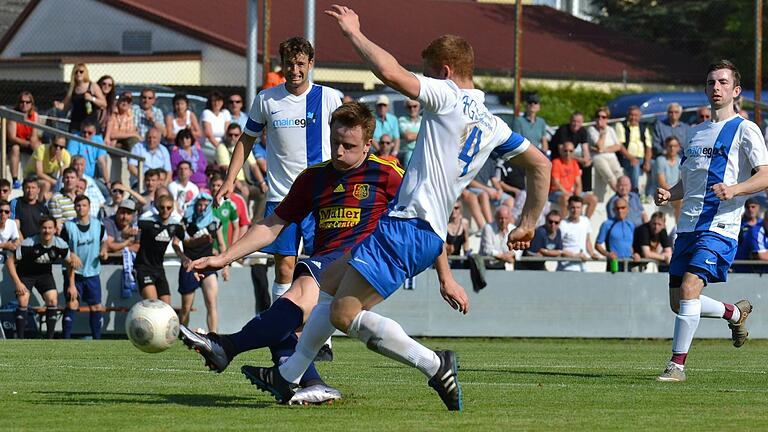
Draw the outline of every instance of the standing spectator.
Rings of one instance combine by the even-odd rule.
[[[169,143],[174,142],[178,143],[176,140],[177,134],[181,131],[186,129],[190,131],[193,137],[197,137],[201,136],[201,131],[196,114],[189,109],[189,102],[187,96],[182,93],[176,93],[172,100],[174,109],[173,112],[168,114],[165,119],[166,129],[165,139]]]
[[[52,272],[52,263],[63,259],[69,266],[73,264],[67,243],[55,234],[56,228],[56,223],[49,215],[40,219],[39,228],[36,233],[32,233],[21,242],[14,254],[9,254],[6,266],[11,279],[16,287],[15,291],[18,304],[16,311],[16,330],[18,339],[23,339],[26,326],[27,310],[31,289],[36,288],[44,300],[46,307],[46,322],[47,338],[52,339],[54,335],[58,301],[58,294]]]
[[[373,148],[379,152],[380,146],[379,142],[382,135],[387,134],[392,138],[394,145],[394,154],[397,155],[400,150],[400,131],[398,119],[394,115],[389,112],[390,101],[387,95],[380,95],[376,102],[376,111],[375,115],[376,123],[373,139]]]
[[[694,125],[700,124],[706,121],[710,121],[711,117],[711,111],[710,107],[706,106],[702,106],[697,109],[697,114],[695,118],[692,123],[692,127]]]
[[[191,163],[183,159],[177,166],[175,175],[177,179],[168,185],[169,192],[175,201],[177,213],[184,214],[188,204],[192,202],[200,193],[200,191],[197,185],[190,181],[191,174],[192,172]]]
[[[376,156],[383,160],[393,162],[399,165],[399,160],[394,153],[394,143],[392,137],[388,134],[382,134],[379,140],[379,149],[376,153]]]
[[[81,156],[85,162],[85,168],[84,173],[93,179],[100,178],[108,188],[110,176],[110,165],[108,162],[108,156],[106,151],[100,148],[74,140],[69,140],[67,146],[67,150],[71,156]],[[97,131],[97,125],[94,120],[87,119],[82,121],[81,125],[81,129],[78,135],[85,139],[98,144],[104,144],[104,139]],[[105,192],[107,189],[101,185],[96,185]]]
[[[223,96],[219,91],[214,91],[209,94],[206,108],[203,112],[201,118],[203,133],[207,144],[215,149],[222,141],[226,132],[227,132],[231,122],[231,117],[229,112],[222,109],[224,104]]]
[[[223,241],[220,222],[214,217],[211,204],[212,198],[210,194],[204,193],[197,196],[186,210],[182,222],[186,233],[184,243],[184,254],[188,260],[193,260],[203,257],[213,255],[213,243],[215,238],[220,245]],[[189,322],[189,317],[195,297],[195,292],[198,288],[202,288],[207,313],[206,317],[208,332],[216,332],[218,328],[217,298],[218,290],[217,272],[213,271],[203,273],[199,281],[193,272],[187,271],[185,262],[179,269],[178,284],[178,290],[182,298],[179,320],[181,324],[187,326]],[[229,279],[229,266],[225,266],[222,272],[225,281]]]
[[[627,176],[621,176],[617,182],[617,192],[611,197],[606,205],[606,211],[608,218],[617,218],[615,211],[615,201],[619,199],[623,199],[627,201],[629,206],[629,212],[627,219],[632,222],[634,226],[639,226],[645,223],[649,220],[641,201],[639,195],[631,190],[631,182]]]
[[[541,150],[545,154],[549,154],[549,145],[547,131],[546,132],[547,125],[544,119],[537,116],[540,109],[540,100],[537,94],[530,94],[525,98],[526,108],[524,115],[515,118],[512,124],[512,130],[527,138],[532,144]]]
[[[6,200],[0,199],[0,264],[4,264],[7,258],[7,254],[14,253],[20,243],[20,236],[17,225],[11,218],[11,212],[10,203]]]
[[[109,253],[119,252],[126,248],[130,249],[135,254],[139,248],[139,243],[137,238],[138,230],[135,219],[137,208],[137,203],[128,197],[120,203],[115,214],[104,219],[104,224],[108,238],[107,243],[107,249]]]
[[[237,175],[235,184],[236,190],[246,197],[250,197],[250,189],[248,185],[248,179],[253,179],[253,181],[262,192],[266,193],[267,185],[264,179],[259,166],[253,154],[249,154],[245,163]],[[236,122],[227,126],[227,134],[225,138],[216,148],[216,161],[219,166],[228,167],[231,161],[231,158],[239,138],[242,135],[240,127]]]
[[[629,206],[627,200],[620,198],[613,201],[614,217],[608,219],[601,224],[597,238],[595,242],[595,249],[601,254],[607,258],[606,271],[611,271],[611,262],[620,259],[628,259],[633,258],[633,245],[635,226],[627,217],[629,212]]]
[[[123,92],[117,102],[116,111],[110,116],[107,131],[110,145],[119,148],[130,151],[135,144],[139,142],[142,138],[138,131],[134,117],[134,113],[132,107],[132,94],[129,92]]]
[[[100,188],[94,179],[85,173],[86,165],[85,159],[80,155],[75,155],[72,159],[71,167],[75,170],[79,178],[85,182],[85,188],[81,193],[86,195],[90,200],[91,217],[99,217],[99,213],[106,203],[106,199]]]
[[[447,224],[446,250],[447,256],[460,256],[465,255],[470,252],[469,245],[469,221],[463,217],[462,206],[461,201],[456,200]],[[453,267],[453,262],[451,262],[453,268],[459,268],[459,266]]]
[[[650,130],[641,121],[641,109],[637,106],[633,105],[628,108],[627,117],[625,122],[617,122],[615,126],[617,138],[623,147],[617,155],[625,175],[629,177],[631,181],[633,191],[639,192],[639,179],[641,174],[645,172],[648,177],[651,171],[652,161],[651,153],[652,147],[652,142]],[[650,189],[646,186],[646,195],[651,196],[654,189]],[[647,177],[646,181],[653,184],[652,178]]]
[[[45,124],[59,130],[64,131],[68,130],[69,126],[69,120],[68,122],[69,113],[65,108],[63,102],[66,94],[62,93],[53,96],[52,106],[41,114],[46,118]],[[53,135],[47,132],[43,132],[43,141],[50,141],[53,137]]]
[[[182,161],[188,162],[192,171],[190,181],[199,187],[206,187],[207,180],[205,174],[207,166],[207,160],[205,155],[200,148],[194,145],[194,140],[193,133],[188,129],[182,129],[175,135],[175,144],[170,154],[171,167],[174,172],[174,179],[177,179],[177,168]]]
[[[236,207],[230,199],[226,199],[213,209],[213,215],[221,224],[223,237],[225,242],[225,245],[219,245],[216,238],[214,244],[214,249],[219,253],[225,251],[234,241],[240,237],[239,216]],[[219,190],[224,181],[221,173],[215,172],[210,177],[209,189],[215,191]]]
[[[145,88],[141,90],[139,105],[132,105],[133,118],[139,137],[145,137],[148,131],[153,128],[158,130],[162,137],[165,131],[163,111],[159,108],[154,106],[156,99],[156,94],[154,90],[150,88]]]
[[[552,210],[547,213],[544,225],[538,227],[535,232],[531,245],[524,253],[525,256],[552,257],[558,257],[562,255],[563,251],[563,247],[562,234],[559,228],[561,221],[561,214],[556,210]],[[546,270],[545,262],[521,262],[517,264],[521,270],[538,270],[542,271]]]
[[[619,142],[614,128],[608,126],[608,119],[610,116],[610,112],[607,107],[602,107],[597,109],[595,116],[596,124],[587,128],[588,142],[589,142],[595,174],[615,192],[617,178],[623,175],[623,171],[616,155],[623,147]]]
[[[397,155],[403,167],[407,167],[409,161],[415,147],[416,139],[418,135],[422,118],[420,111],[420,103],[416,100],[412,99],[408,99],[404,102],[406,109],[407,115],[398,118],[401,141],[400,151]]]
[[[145,172],[144,179],[144,190],[141,195],[144,201],[144,203],[139,214],[141,217],[144,213],[149,212],[156,211],[154,204],[155,194],[161,185],[160,174],[160,170],[156,169],[150,169]]]
[[[582,215],[583,204],[584,200],[580,196],[574,195],[568,199],[568,217],[560,222],[560,226],[563,248],[562,256],[576,258],[580,261],[558,261],[557,271],[585,271],[583,261],[591,259],[597,259],[598,256],[593,249],[591,238],[591,224],[588,218]]]
[[[21,152],[28,153],[33,153],[40,145],[40,140],[37,131],[31,126],[9,120],[7,124],[6,136],[8,141],[9,149],[9,156],[11,176],[13,181],[13,188],[17,189],[21,187],[19,179],[20,156]],[[36,124],[39,120],[32,94],[27,91],[22,91],[19,95],[17,104],[14,109],[24,114],[25,120]]]
[[[85,64],[79,63],[73,66],[68,92],[64,99],[63,104],[65,110],[70,108],[70,116],[69,133],[75,133],[81,130],[81,125],[83,121],[90,120],[93,125],[98,124],[98,120],[99,110],[107,108],[107,101],[100,87],[91,82],[88,70]]]
[[[569,198],[574,195],[583,196],[581,170],[577,161],[572,156],[574,152],[574,143],[567,141],[561,145],[561,150],[560,157],[552,161],[552,171],[550,188],[549,201],[553,203],[557,203],[561,209],[567,208],[567,203]],[[596,208],[597,200],[593,194],[584,195],[584,201],[588,206],[586,213],[587,217],[591,218]]]
[[[512,220],[510,207],[502,205],[496,210],[494,221],[484,227],[482,233],[479,253],[484,256],[491,257],[500,262],[495,264],[489,263],[486,268],[504,268],[506,263],[515,263],[515,251],[510,250],[507,243],[509,234],[515,227]]]
[[[737,240],[737,249],[735,257],[736,260],[749,260],[753,258],[754,249],[754,245],[752,237],[754,227],[760,225],[764,222],[760,217],[761,208],[759,203],[755,198],[751,197],[745,201],[744,207],[744,211],[741,218],[740,227]],[[754,271],[753,266],[739,265],[732,266],[734,272],[741,273],[748,273]]]
[[[77,195],[77,185],[79,178],[75,169],[71,167],[64,169],[62,177],[62,186],[59,192],[54,193],[47,205],[51,216],[54,218],[57,224],[57,232],[60,232],[64,222],[77,216],[74,207],[74,200]]]
[[[30,237],[39,233],[42,220],[49,215],[49,211],[44,201],[40,200],[39,194],[40,190],[37,180],[32,177],[28,177],[24,179],[22,186],[23,195],[12,200],[11,203],[11,216],[16,222],[20,229],[21,233],[24,238]]]
[[[663,146],[667,137],[671,136],[675,136],[681,144],[688,142],[690,130],[690,126],[680,121],[682,113],[682,108],[680,104],[676,103],[670,103],[667,108],[667,119],[655,123],[653,135],[653,156],[655,157],[663,153],[664,149]]]
[[[142,195],[118,181],[112,182],[111,193],[111,200],[109,205],[105,207],[105,216],[110,217],[116,214],[123,201],[127,200],[131,200],[140,206],[145,206],[146,201]]]
[[[667,233],[665,217],[664,213],[660,212],[656,212],[652,214],[649,222],[636,227],[634,234],[633,245],[634,252],[633,258],[642,258],[655,260],[659,263],[660,271],[669,265],[672,254],[672,242]],[[645,269],[645,264],[641,264],[641,268]]]
[[[70,284],[64,295],[67,302],[62,323],[63,337],[69,340],[73,328],[75,313],[79,310],[80,302],[87,303],[89,311],[89,323],[93,339],[101,339],[102,315],[102,288],[100,279],[101,267],[101,259],[107,260],[107,250],[106,245],[107,237],[105,229],[101,221],[90,217],[90,201],[86,196],[80,195],[75,198],[75,210],[78,217],[74,220],[66,221],[60,235],[67,243],[70,250],[79,258],[81,265],[76,269],[70,266],[67,273]]]
[[[56,135],[51,144],[40,146],[34,151],[25,168],[24,177],[34,174],[38,179],[41,186],[41,192],[42,196],[47,196],[50,191],[54,190],[60,180],[64,169],[70,166],[71,160],[70,153],[66,150],[67,142],[65,137]]]
[[[228,107],[227,111],[231,114],[230,115],[232,124],[237,124],[240,126],[241,130],[245,128],[248,118],[248,114],[243,111],[244,101],[243,96],[239,93],[234,93],[229,96],[227,103]]]
[[[99,130],[104,134],[105,142],[110,142],[108,130],[109,122],[112,114],[116,112],[117,108],[116,104],[117,98],[114,79],[110,75],[105,75],[100,77],[97,83],[102,92],[106,101],[106,107],[98,109],[97,119],[99,126]]]
[[[4,178],[0,178],[0,200],[10,201],[11,189],[11,184],[8,180]]]
[[[161,131],[156,128],[151,128],[146,133],[144,142],[135,143],[131,151],[135,155],[145,157],[143,168],[145,173],[150,169],[157,169],[162,170],[161,178],[163,178],[163,184],[167,184],[167,180],[171,178],[170,174],[172,171],[170,155],[166,147],[160,145],[161,135]],[[129,162],[128,169],[132,177],[132,182],[137,182],[139,173],[138,170],[138,161],[132,158]]]
[[[665,149],[664,154],[658,156],[655,161],[656,184],[661,188],[669,190],[680,181],[680,161],[678,155],[680,148],[680,143],[675,136],[670,136],[665,139],[664,147]],[[682,203],[682,199],[671,203],[674,210],[675,222],[679,219]]]

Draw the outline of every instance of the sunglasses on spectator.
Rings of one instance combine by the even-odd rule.
[[[599,115],[596,117],[600,119],[604,119],[608,118],[608,116],[603,114]]]
[[[572,150],[563,150],[563,153],[574,153],[574,150],[570,149]]]
[[[616,206],[616,210],[621,210],[629,208],[626,206]]]
[[[172,210],[173,208],[173,206],[163,206],[158,208],[160,210]]]
[[[238,100],[230,99],[228,102],[231,104],[242,104],[242,100]]]
[[[108,82],[104,81],[106,82],[102,82],[101,86],[105,86],[112,87],[113,85],[113,83],[112,82]]]
[[[559,225],[560,223],[560,221],[552,220],[547,220],[547,223],[550,224]]]
[[[112,189],[111,192],[113,193],[117,193],[122,194],[123,191],[119,189]]]
[[[1,211],[0,209],[0,213],[5,214],[9,214],[11,213],[10,209],[2,209]]]
[[[67,147],[64,145],[54,144],[53,147],[55,149],[64,149]]]
[[[153,100],[154,98],[154,96],[148,96],[142,95],[139,97],[143,100]]]
[[[84,130],[86,131],[82,131],[82,135],[87,136],[92,136],[96,134],[96,131],[94,131]]]
[[[78,74],[83,74],[86,72],[83,70],[76,70],[75,73]]]
[[[0,193],[9,193],[10,191],[10,189],[8,188],[2,188],[4,189],[0,189]]]
[[[22,104],[32,104],[32,101],[30,100],[20,100],[19,103]]]
[[[412,105],[408,105],[406,106],[410,109],[411,108],[419,108],[419,105],[415,105],[416,104]]]
[[[392,141],[380,141],[381,144],[392,144]]]
[[[240,135],[240,133],[228,133],[227,136],[234,137],[239,137]]]

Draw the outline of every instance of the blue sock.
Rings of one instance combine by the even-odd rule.
[[[227,353],[233,357],[240,353],[250,350],[278,344],[284,339],[295,332],[296,328],[302,324],[303,312],[298,306],[288,299],[280,298],[272,304],[270,308],[252,319],[239,332],[226,336],[232,346],[232,352]]]
[[[281,358],[286,358],[291,356],[295,351],[298,339],[295,333],[293,333],[278,343],[270,346],[270,350],[272,354],[273,363],[279,366]],[[303,387],[307,387],[313,385],[323,382],[321,377],[315,367],[314,362],[311,362],[301,379],[299,384]]]
[[[89,317],[89,321],[91,332],[93,339],[101,339],[102,315],[102,311],[91,311]]]
[[[62,326],[63,334],[63,339],[70,339],[71,337],[76,310],[71,309],[69,308],[65,308],[63,314]]]

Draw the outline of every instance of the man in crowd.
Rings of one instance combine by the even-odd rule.
[[[577,160],[582,170],[582,188],[584,192],[592,192],[592,163],[588,141],[587,129],[583,127],[584,117],[581,112],[575,111],[570,116],[569,123],[561,125],[555,133],[551,141],[550,146],[551,159],[553,160],[559,157],[559,148],[564,142],[569,141],[574,144],[574,153],[573,157]]]
[[[85,188],[83,192],[90,200],[91,204],[90,209],[92,217],[98,217],[100,212],[106,201],[105,196],[100,189],[97,182],[85,172],[86,164],[86,160],[80,155],[75,155],[72,159],[72,168],[74,168],[79,178],[85,182]]]
[[[418,100],[408,99],[404,101],[406,111],[406,115],[398,118],[401,142],[400,150],[397,156],[400,160],[401,166],[406,167],[415,148],[416,141],[420,128],[422,117],[420,111],[421,106]]]
[[[60,232],[65,221],[70,220],[76,216],[74,200],[77,195],[77,183],[79,179],[75,168],[69,167],[64,170],[62,178],[62,186],[59,192],[54,193],[48,203],[50,214],[57,222],[57,232]]]
[[[710,107],[706,106],[702,106],[697,109],[697,114],[692,123],[692,126],[703,123],[711,119],[711,111]]]
[[[626,176],[620,176],[617,181],[617,191],[609,200],[606,205],[606,211],[608,218],[616,218],[615,207],[616,200],[623,199],[629,203],[629,212],[627,219],[632,222],[634,226],[640,226],[648,221],[648,216],[643,207],[639,194],[633,191],[630,179]]]
[[[599,257],[594,250],[591,239],[591,224],[588,218],[582,215],[583,206],[584,202],[583,198],[577,195],[572,195],[568,201],[568,217],[560,222],[560,227],[563,245],[563,251],[561,256],[575,258],[579,261],[558,261],[557,271],[585,271],[583,261],[590,259],[596,259]]]
[[[556,210],[552,210],[546,214],[545,224],[538,227],[536,231],[530,247],[524,252],[524,256],[550,257],[558,257],[562,255],[563,251],[563,246],[562,235],[559,227],[561,222],[561,214]],[[538,270],[542,271],[546,270],[545,263],[543,262],[518,262],[517,267],[522,270]]]
[[[578,163],[573,157],[575,147],[572,142],[566,141],[561,146],[561,152],[559,157],[552,162],[552,174],[550,188],[549,201],[558,204],[562,210],[566,208],[568,200],[572,195],[582,196],[583,192],[582,187],[582,173]],[[597,198],[591,194],[583,195],[585,204],[587,205],[586,216],[591,218],[596,208],[597,202]]]
[[[153,128],[158,130],[158,144],[159,142],[159,137],[165,135],[164,115],[161,109],[154,106],[156,99],[155,91],[149,88],[146,88],[141,91],[139,105],[133,105],[133,119],[139,136],[146,137],[148,131]]]
[[[161,175],[164,185],[171,177],[172,169],[170,155],[166,147],[160,145],[161,136],[161,129],[154,127],[146,131],[145,135],[145,141],[136,143],[132,148],[131,153],[145,158],[143,166],[144,174],[150,169],[159,169],[163,171]],[[138,159],[129,159],[128,169],[132,177],[132,182],[137,182],[139,174],[138,167]]]
[[[624,198],[620,198],[614,201],[614,217],[607,219],[601,224],[595,244],[595,249],[607,259],[606,271],[613,271],[611,261],[615,261],[619,259],[628,259],[633,257],[633,249],[632,249],[635,227],[633,223],[627,219],[629,211],[628,203]]]
[[[244,197],[248,198],[251,194],[249,183],[254,184],[262,193],[266,193],[267,189],[267,185],[256,158],[252,153],[249,153],[247,160],[243,167],[237,174],[235,186],[236,190]],[[224,167],[229,167],[234,150],[239,138],[242,134],[242,130],[239,124],[235,123],[231,123],[227,128],[225,136],[221,143],[216,147],[216,161],[219,166]]]
[[[483,229],[482,233],[479,254],[494,258],[497,262],[488,264],[486,268],[505,268],[505,263],[514,264],[515,260],[515,251],[511,250],[507,243],[508,234],[516,227],[512,222],[511,209],[503,205],[498,207],[495,213],[494,222],[487,224]]]
[[[633,191],[638,192],[638,186],[641,173],[647,173],[647,181],[653,184],[653,180],[650,175],[653,158],[652,157],[652,142],[650,130],[645,124],[641,123],[641,112],[640,107],[633,105],[628,108],[626,121],[616,123],[615,127],[617,136],[619,141],[623,147],[617,155],[624,172],[630,179]],[[654,190],[646,188],[646,190]]]
[[[548,154],[549,150],[549,142],[546,129],[547,127],[546,121],[537,115],[541,108],[539,95],[535,94],[529,94],[525,99],[526,108],[524,116],[516,117],[512,124],[512,130],[518,133],[529,140],[534,145],[541,150],[544,154]]]
[[[177,174],[177,179],[169,184],[168,188],[171,195],[175,200],[177,210],[180,214],[184,214],[187,206],[200,192],[199,188],[192,182],[190,180],[192,173],[192,167],[190,161],[183,160],[176,166]]]
[[[390,113],[390,101],[387,95],[381,95],[376,102],[376,129],[374,135],[374,149],[378,152],[381,146],[380,141],[383,135],[389,135],[393,143],[393,148],[395,157],[400,149],[400,136],[399,123],[397,117]]]
[[[634,234],[633,245],[633,258],[638,258],[652,259],[657,261],[661,270],[665,269],[669,265],[672,254],[672,244],[670,239],[666,230],[666,224],[664,212],[656,212],[652,214],[649,222],[636,227]],[[640,266],[644,269],[645,265]]]
[[[23,180],[22,187],[23,195],[12,200],[11,203],[11,217],[17,222],[23,238],[34,236],[40,232],[40,225],[43,219],[49,215],[49,210],[45,203],[40,200],[39,193],[40,189],[36,179],[33,177],[28,177]]]
[[[656,121],[655,124],[652,138],[653,142],[653,150],[652,148],[653,157],[656,157],[664,152],[664,142],[668,136],[676,136],[681,145],[686,145],[690,136],[690,126],[680,121],[682,113],[682,108],[680,104],[673,102],[668,105],[667,110],[667,119],[660,121]]]
[[[239,125],[241,130],[246,126],[248,115],[247,113],[243,111],[244,104],[244,100],[243,96],[239,93],[234,93],[229,96],[227,103],[228,110],[232,119],[232,124],[235,124]]]

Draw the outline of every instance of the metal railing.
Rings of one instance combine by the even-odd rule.
[[[7,124],[8,120],[23,124],[50,134],[63,136],[68,140],[74,140],[106,151],[111,156],[113,155],[121,158],[134,159],[138,161],[138,188],[140,192],[143,184],[143,169],[145,161],[145,157],[136,155],[128,151],[103,144],[96,143],[65,131],[46,125],[28,121],[23,113],[4,107],[0,107],[0,129],[2,133],[0,140],[0,166],[3,171],[3,178],[5,175],[5,171],[7,163]],[[127,164],[122,168],[127,169]]]

